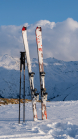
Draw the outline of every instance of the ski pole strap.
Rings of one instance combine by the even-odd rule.
[[[21,64],[24,64],[25,62],[25,52],[20,52],[21,54],[20,60],[21,58]]]
[[[22,70],[22,64],[25,71],[25,52],[20,52],[20,70]]]

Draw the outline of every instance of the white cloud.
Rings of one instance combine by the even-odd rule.
[[[62,22],[57,22],[59,23],[52,22],[45,20],[41,20],[35,23],[30,25],[27,23],[23,24],[26,25],[28,27],[27,31],[28,37],[28,41],[30,52],[30,54],[31,58],[36,57],[37,57],[37,47],[36,43],[35,30],[37,26],[41,26],[42,28],[42,36],[43,50],[43,54],[44,58],[51,57],[55,57],[55,58],[68,61],[73,60],[78,60],[78,22],[73,20],[72,18],[68,18],[68,19]],[[19,26],[15,26],[11,25],[9,26],[1,26],[0,29],[0,56],[5,54],[6,53],[13,56],[18,57],[19,57],[20,54],[19,53],[20,51],[24,51],[24,47],[22,37],[22,31],[21,33],[22,27],[24,25]]]

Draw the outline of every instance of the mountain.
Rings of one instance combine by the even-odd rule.
[[[48,59],[44,59],[44,70],[46,74],[45,77],[45,82],[46,90],[48,94],[48,100],[57,101],[75,100],[77,100],[78,98],[78,61],[69,61],[69,62],[58,60],[54,58],[46,58]],[[5,56],[0,57],[0,97],[11,98],[18,98],[19,96],[20,78],[20,62],[19,58],[14,58],[6,54],[7,55],[3,55]],[[32,70],[34,72],[35,72],[34,82],[35,84],[35,88],[37,88],[37,92],[40,92],[39,74],[38,59],[35,58],[31,60]],[[26,64],[25,80],[25,84],[26,98],[31,98],[29,88],[29,82],[28,75],[27,66]],[[22,73],[22,91],[21,98],[23,95],[23,70]]]

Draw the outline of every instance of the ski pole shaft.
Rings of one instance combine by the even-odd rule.
[[[20,85],[19,98],[19,125],[20,123],[20,105],[21,93],[21,74],[22,68],[21,61],[21,57],[20,60]]]
[[[23,107],[23,122],[25,122],[25,69],[24,71],[24,94]]]

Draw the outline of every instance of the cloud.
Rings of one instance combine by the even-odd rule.
[[[68,19],[62,22],[56,22],[58,23],[47,21],[49,20],[41,20],[37,22],[34,24],[30,24],[30,25],[27,23],[23,24],[27,26],[27,31],[28,41],[30,53],[30,57],[32,58],[37,57],[37,48],[36,41],[35,30],[37,26],[41,26],[42,28],[42,35],[43,53],[43,57],[46,58],[51,57],[55,57],[55,58],[67,61],[71,61],[78,60],[78,22],[73,20],[72,18],[68,18]],[[5,55],[3,54],[8,54],[14,57],[19,57],[20,53],[20,51],[24,51],[24,47],[22,37],[22,31],[21,33],[22,27],[24,25],[19,26],[15,26],[12,25],[8,26],[1,26],[0,29],[0,56]]]

